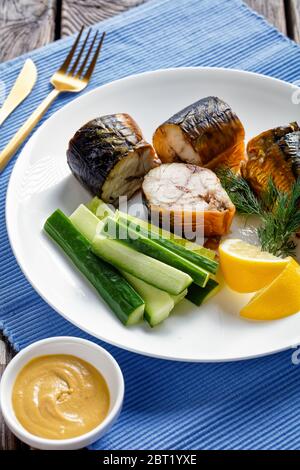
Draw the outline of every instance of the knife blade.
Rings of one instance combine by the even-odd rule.
[[[33,87],[36,82],[37,76],[37,71],[36,67],[34,63],[31,59],[27,59],[15,82],[0,111],[0,126],[11,113],[30,93]]]

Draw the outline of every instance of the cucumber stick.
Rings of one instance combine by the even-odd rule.
[[[110,236],[115,237],[128,245],[141,252],[190,275],[195,283],[202,287],[205,286],[209,278],[209,273],[202,268],[181,257],[180,255],[171,251],[162,244],[156,243],[156,241],[148,237],[146,233],[141,230],[136,230],[121,220],[116,220],[110,217],[106,219],[105,232]]]
[[[99,226],[98,224],[99,220],[89,209],[82,205],[69,217],[71,221],[81,233],[85,235],[88,240],[93,244],[93,241],[96,236],[97,239],[97,233]],[[174,274],[179,275],[180,280],[184,279],[188,284],[181,289],[174,291],[174,288],[171,293],[175,294],[179,294],[190,284],[191,280],[188,276],[184,276],[184,273],[181,272],[166,265],[162,263],[157,262],[153,259],[153,264],[158,267],[163,269],[164,272],[171,273],[174,277]],[[129,270],[125,267],[121,266],[116,262],[108,260],[110,262],[121,269],[127,272]],[[140,254],[134,250],[129,249],[138,256]],[[126,245],[121,244],[121,248],[127,248]],[[149,262],[149,257],[145,256],[145,260]],[[143,271],[143,267],[141,265],[138,270]],[[131,265],[131,260],[129,257],[128,264]],[[101,256],[101,254],[97,252],[94,247],[94,251]],[[145,281],[152,285],[152,282]],[[160,288],[164,290],[168,290],[161,287]],[[150,272],[152,279],[153,282],[153,277]],[[129,271],[134,275],[134,272]],[[160,283],[164,282],[161,279]],[[99,239],[103,238],[101,235]],[[141,276],[135,276],[139,278]],[[104,255],[103,258],[106,259]]]
[[[183,290],[180,294],[176,295],[171,295],[171,296],[173,300],[175,305],[176,305],[183,300],[186,296],[188,292],[188,289]],[[200,289],[202,289],[198,287],[200,286],[196,286]],[[192,283],[191,285],[193,285]]]
[[[104,223],[97,218],[85,205],[81,204],[69,217],[72,223],[79,231],[84,236],[91,242],[96,234],[101,232],[102,228],[103,230]]]
[[[115,212],[112,208],[113,206],[107,204],[96,196],[85,206],[95,215],[101,220],[105,220],[106,217],[110,216],[114,216]]]
[[[132,222],[138,224],[145,229],[149,230],[154,233],[156,233],[168,239],[171,239],[173,243],[183,247],[188,250],[196,252],[200,255],[213,260],[217,254],[212,250],[204,247],[188,240],[180,237],[166,230],[151,223],[128,214],[120,211],[114,211],[112,206],[108,205],[96,196],[86,205],[101,221],[108,216],[113,216],[119,214],[124,217],[128,218]]]
[[[219,291],[220,287],[219,283],[213,279],[209,279],[208,283],[207,284],[204,288],[199,288],[199,286],[195,284],[194,283],[189,286],[188,291],[186,298],[196,305],[199,306],[204,303],[203,302],[208,300]]]
[[[162,322],[168,317],[175,305],[174,300],[170,294],[155,287],[150,285],[144,281],[133,276],[125,271],[121,271],[122,274],[139,294],[145,302],[145,306],[144,317],[149,324],[149,325],[153,327]],[[174,296],[176,298],[178,297]]]
[[[100,235],[96,235],[92,243],[94,253],[115,266],[160,289],[176,295],[180,293],[191,284],[192,278],[187,274],[157,260],[135,250],[120,241],[110,239]]]
[[[47,220],[44,226],[45,230],[55,242],[59,245],[74,264],[91,283],[121,321],[126,325],[134,324],[138,322],[143,316],[145,306],[141,297],[123,277],[118,271],[111,266],[100,259],[92,253],[90,243],[76,228],[69,219],[60,210],[56,210]]]
[[[177,245],[182,246],[186,249],[194,252],[209,259],[210,259],[214,260],[216,256],[216,252],[211,249],[207,248],[196,243],[183,238],[171,238],[172,241]],[[164,235],[162,234],[162,236],[166,236]]]
[[[96,195],[95,197],[91,199],[87,204],[86,202],[86,207],[95,215],[96,215],[96,211],[101,201]]]
[[[148,284],[141,280],[123,271],[121,271],[122,276],[126,279],[139,294],[145,303],[145,308],[144,317],[151,326],[154,326],[166,319],[176,303],[180,301],[187,293],[187,289],[177,296],[169,294],[168,293]],[[80,205],[69,218],[76,228],[92,242],[99,226],[98,224],[103,225],[101,221],[84,205]]]
[[[162,236],[157,233],[145,228],[138,222],[131,222],[129,218],[125,216],[125,217],[119,212],[117,215],[118,219],[121,223],[126,224],[130,229],[138,234],[142,235],[155,244],[168,250],[186,260],[196,265],[199,269],[201,268],[205,270],[210,273],[215,274],[218,268],[218,263],[214,260],[208,258],[193,251],[186,249],[185,247],[175,243],[170,239]]]
[[[196,253],[203,257],[214,260],[216,253],[212,250],[204,247],[196,243],[180,237],[179,236],[142,219],[140,219],[129,214],[120,211],[116,211],[116,217],[125,218],[129,221],[138,226],[151,233],[156,235],[158,239],[157,235],[165,238],[170,241],[174,244],[182,247],[189,251]],[[155,239],[155,236],[152,237]]]

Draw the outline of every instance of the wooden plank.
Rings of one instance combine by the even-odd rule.
[[[148,0],[112,0],[114,1],[106,0],[62,0],[61,25],[61,36],[63,37],[72,34],[80,29],[81,26],[88,26],[127,10],[130,8],[137,6]]]
[[[56,0],[0,0],[0,62],[13,58],[31,50],[35,49],[46,44],[54,39],[55,29]]]
[[[287,2],[288,19],[289,33],[290,37],[296,41],[298,43],[300,43],[300,0],[286,0]]]
[[[72,34],[80,29],[81,25],[87,26],[93,24],[116,14],[143,3],[148,0],[115,0],[111,1],[105,0],[62,0],[61,31],[61,37]],[[248,5],[260,14],[264,15],[271,24],[278,28],[281,32],[286,33],[287,29],[286,26],[284,0],[244,0]]]
[[[287,30],[285,14],[285,9],[284,0],[244,0],[251,8],[257,12],[262,15],[273,25],[283,33],[286,34]]]

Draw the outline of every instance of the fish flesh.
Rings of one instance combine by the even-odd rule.
[[[153,136],[153,144],[158,156],[163,163],[177,162],[179,161],[213,169],[225,165],[234,170],[238,170],[245,157],[245,131],[243,125],[238,117],[227,103],[217,97],[210,96],[210,97],[203,98],[180,111],[158,127]]]
[[[105,202],[116,205],[119,197],[125,195],[129,198],[141,187],[144,177],[149,170],[160,164],[152,145],[145,141],[141,129],[129,114],[113,114],[103,116],[90,121],[79,129],[70,141],[67,153],[67,161],[73,174],[93,196],[98,196]]]
[[[214,236],[226,234],[229,230],[235,213],[235,208],[215,173],[209,169],[203,168],[196,165],[180,163],[167,163],[153,169],[145,176],[142,188],[145,200],[149,210],[152,220],[159,219],[160,222],[168,217],[170,222],[170,227],[177,230],[179,225],[186,228],[186,224],[194,230],[196,230],[199,223],[203,225],[204,236]]]
[[[273,128],[262,133],[250,140],[247,146],[248,161],[242,165],[241,170],[242,176],[246,179],[257,194],[263,193],[266,189],[271,177],[275,185],[280,191],[289,192],[296,179],[300,176],[300,129],[296,121],[286,126]]]

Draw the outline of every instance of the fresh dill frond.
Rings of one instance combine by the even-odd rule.
[[[225,189],[236,209],[240,214],[247,215],[255,215],[262,216],[262,208],[261,204],[253,192],[247,181],[240,175],[234,173],[231,169],[222,167],[217,172],[217,176],[219,177],[222,187]]]
[[[289,193],[276,190],[277,195],[268,213],[266,209],[262,219],[262,223],[258,230],[258,236],[263,250],[268,251],[277,256],[295,256],[296,244],[294,238],[295,233],[300,229],[300,208],[299,204],[300,192],[300,178],[294,184]],[[269,187],[271,192],[272,188],[270,183]]]
[[[247,181],[240,175],[236,174],[227,168],[221,168],[218,172],[218,176],[224,189],[225,189],[238,212],[243,215],[256,215],[260,217],[261,223],[257,230],[258,237],[261,245],[262,250],[267,251],[277,256],[285,257],[288,256],[295,256],[296,245],[294,236],[300,227],[300,179],[296,180],[289,193],[279,191],[270,177],[265,191],[261,194],[259,198],[255,195]]]
[[[269,178],[266,190],[261,192],[260,199],[261,205],[264,211],[271,211],[274,207],[279,196],[279,191],[271,177]]]

